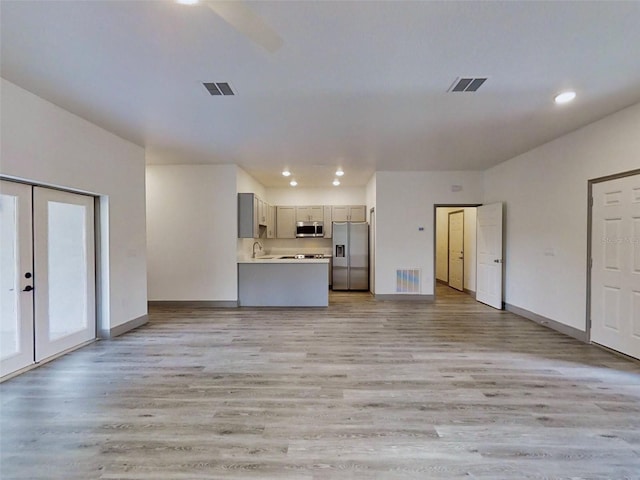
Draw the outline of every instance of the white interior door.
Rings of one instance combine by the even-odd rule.
[[[7,375],[34,363],[33,290],[32,221],[32,186],[0,180],[0,377]]]
[[[591,341],[598,343],[636,358],[640,359],[640,174],[593,184],[592,233],[591,307]]]
[[[464,288],[464,211],[449,213],[448,220],[448,282],[449,286],[463,292]]]
[[[502,309],[503,257],[502,235],[503,223],[503,203],[495,203],[477,207],[477,261],[476,300],[498,309]]]
[[[35,357],[38,362],[95,338],[95,263],[94,240],[94,201],[92,197],[38,187],[34,187],[34,248],[35,270]]]

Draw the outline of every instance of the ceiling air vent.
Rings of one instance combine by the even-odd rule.
[[[220,82],[216,83],[202,83],[207,90],[212,96],[229,95],[235,95],[229,84],[225,82]]]
[[[449,89],[448,92],[475,92],[483,85],[487,78],[471,78],[467,77],[463,78],[458,77]]]

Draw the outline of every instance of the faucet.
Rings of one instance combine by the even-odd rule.
[[[261,252],[263,248],[259,241],[255,241],[252,248],[252,258],[256,258],[256,253],[255,248],[257,244]]]

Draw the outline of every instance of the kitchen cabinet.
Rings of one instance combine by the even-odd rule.
[[[254,193],[238,193],[238,238],[256,238],[265,237],[267,233],[267,217],[266,202],[259,197]]]
[[[267,226],[267,218],[268,204],[258,197],[258,221],[259,225]]]
[[[276,207],[272,205],[267,205],[267,221],[266,230],[267,228],[266,237],[269,238],[276,238]]]
[[[252,259],[245,261],[238,262],[238,306],[268,306],[275,307],[307,306],[324,307],[328,306],[328,295],[327,280],[329,263],[328,259],[298,260],[288,261],[270,260],[264,261]]]
[[[296,207],[292,206],[278,206],[276,212],[276,238],[296,238],[296,228],[295,224],[296,220]]]
[[[350,205],[345,206],[332,206],[332,222],[362,222],[366,221],[366,206],[362,205]]]
[[[324,206],[324,226],[323,224],[324,230],[324,238],[332,238],[332,206]]]
[[[296,222],[323,222],[324,218],[324,206],[297,206],[296,209]]]

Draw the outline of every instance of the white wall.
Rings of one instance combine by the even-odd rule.
[[[144,149],[110,133],[2,79],[0,91],[1,99],[0,174],[37,183],[100,195],[103,218],[101,229],[103,256],[99,259],[103,272],[100,294],[104,302],[101,312],[103,323],[99,328],[107,330],[147,314]]]
[[[301,188],[297,187],[279,188],[268,188],[266,192],[267,200],[270,204],[275,205],[289,206],[294,205],[363,205],[366,201],[365,187],[340,187],[322,188]]]
[[[236,259],[237,237],[237,202],[236,187],[237,167],[233,165],[155,165],[147,167],[147,212],[149,300],[190,301],[237,301],[237,266]]]
[[[467,207],[462,209],[464,212],[464,288],[475,292],[476,270],[476,207]],[[448,213],[461,210],[460,207],[439,207],[436,211],[436,279],[444,282],[448,282]]]
[[[422,272],[421,295],[434,295],[434,204],[467,204],[482,203],[482,172],[376,172],[376,294],[396,294],[396,268],[419,268]],[[462,186],[462,191],[452,192],[452,185]]]
[[[505,296],[508,303],[584,331],[586,327],[587,211],[587,180],[640,168],[640,103],[628,108],[528,152],[485,172],[485,201],[506,201],[506,257]]]
[[[267,197],[267,191],[264,186],[247,173],[246,171],[238,167],[237,168],[237,174],[236,183],[237,193],[254,193],[264,201],[269,201]]]

